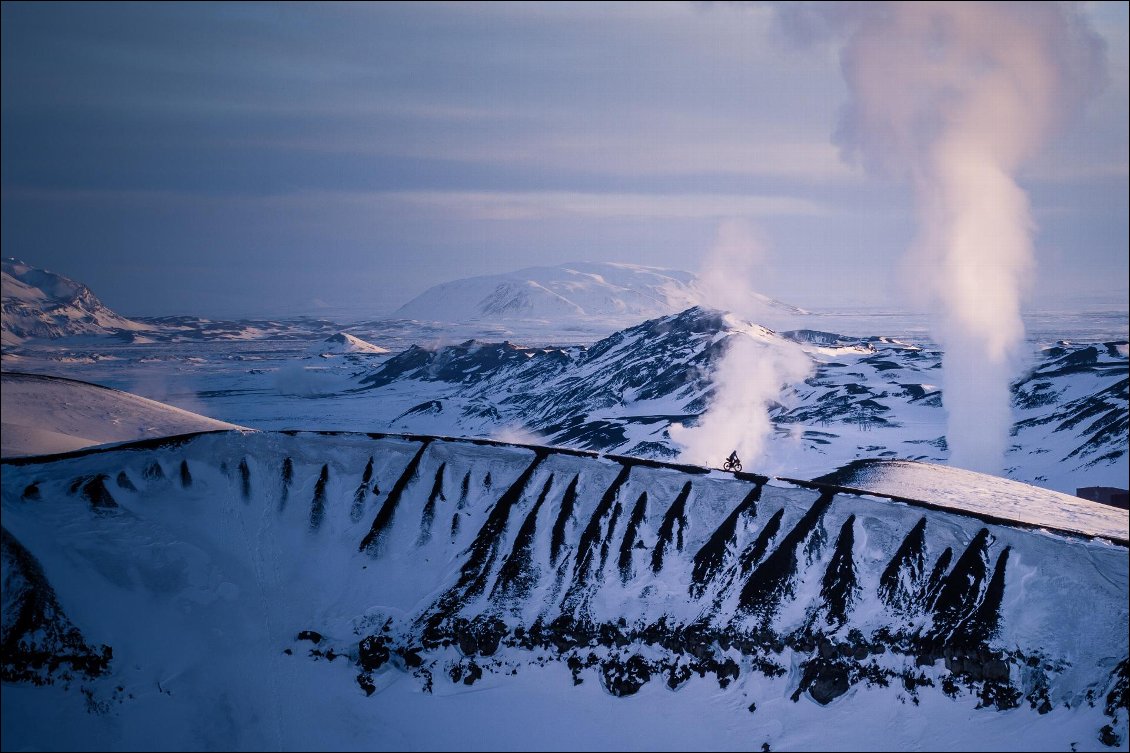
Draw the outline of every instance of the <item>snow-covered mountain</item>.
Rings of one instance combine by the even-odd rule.
[[[1043,516],[1040,529],[1003,515],[987,520],[961,499],[902,501],[622,457],[466,440],[356,434],[219,432],[83,452],[66,458],[3,460],[3,736],[5,748],[419,748],[952,749],[959,750],[1128,748],[1127,512],[1085,502],[1086,516],[1059,514],[1034,489],[1026,510]],[[992,479],[969,493],[992,497]]]
[[[400,308],[394,315],[409,319],[453,322],[482,321],[538,321],[561,326],[568,325],[617,323],[621,326],[675,313],[703,303],[703,295],[693,274],[683,271],[617,263],[582,262],[550,267],[533,267],[506,274],[466,278],[433,286]],[[800,310],[759,295],[758,300],[768,309],[799,313]]]
[[[318,338],[330,338],[336,333],[344,337],[352,337],[341,332],[341,324],[318,318],[219,320],[194,316],[173,316],[125,318],[106,307],[86,285],[61,275],[29,265],[16,259],[6,258],[3,262],[3,344],[8,352],[30,339],[53,339],[75,335],[116,335],[119,340],[133,344],[275,340],[308,340]],[[336,342],[328,339],[331,347]]]
[[[142,331],[148,329],[147,325],[122,317],[105,306],[88,287],[61,275],[33,267],[13,258],[5,258],[2,263],[2,334],[4,345],[15,345],[29,338],[54,338],[75,335]]]
[[[712,401],[714,365],[736,338],[752,339],[759,347],[776,348],[785,342],[800,344],[813,362],[813,375],[804,382],[790,385],[771,412],[777,433],[764,464],[807,477],[822,474],[860,457],[889,457],[944,463],[947,456],[940,376],[941,353],[883,337],[856,338],[806,330],[778,333],[697,307],[620,331],[588,348],[526,348],[507,343],[466,342],[433,350],[414,347],[389,359],[359,382],[390,429],[483,437],[505,427],[531,432],[554,444],[647,457],[672,458],[679,452],[668,431],[673,423],[693,423]],[[1124,486],[1128,465],[1126,441],[1128,365],[1125,342],[1097,346],[1064,343],[1040,352],[1034,369],[1014,385],[1018,419],[1014,429],[1015,442],[1007,460],[1012,477],[1072,492],[1080,485]]]
[[[373,344],[347,333],[340,332],[326,338],[311,349],[319,355],[327,356],[338,355],[379,355],[389,353],[388,349]]]
[[[5,371],[0,377],[3,387],[0,391],[2,439],[1,453],[5,457],[66,452],[98,444],[156,438],[193,432],[243,428],[238,426],[125,392],[70,379]]]

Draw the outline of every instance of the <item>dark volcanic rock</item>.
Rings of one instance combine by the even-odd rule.
[[[651,679],[651,669],[646,661],[640,656],[632,654],[626,661],[612,656],[600,665],[601,674],[605,688],[613,695],[619,697],[633,695]]]
[[[826,705],[847,692],[850,686],[848,667],[843,663],[834,659],[814,658],[807,663],[801,682],[800,687],[793,696],[794,701],[798,699],[801,692],[807,690],[812,698],[822,705]]]
[[[859,592],[858,578],[852,558],[853,553],[855,516],[851,514],[842,526],[832,558],[825,573],[822,584],[821,593],[826,611],[826,620],[829,625],[841,626],[847,619]]]
[[[3,562],[4,576],[4,609],[0,639],[0,677],[6,683],[29,683],[35,685],[48,685],[60,681],[65,683],[78,678],[93,679],[108,673],[113,653],[109,646],[94,647],[88,643],[82,634],[62,610],[53,588],[48,581],[40,564],[24,546],[5,529],[0,528],[0,558]]]
[[[359,644],[359,664],[365,671],[373,671],[380,668],[390,659],[391,654],[388,646],[389,642],[388,637],[381,635],[370,635],[361,640]]]
[[[767,623],[776,613],[782,599],[791,594],[798,567],[797,550],[815,529],[834,496],[834,492],[824,492],[788,534],[784,537],[779,546],[759,564],[743,587],[740,596],[741,607],[745,612],[759,615],[763,624]]]
[[[79,479],[72,484],[72,488],[77,485],[84,499],[88,501],[92,509],[106,511],[118,508],[118,504],[108,490],[105,483],[109,477],[103,474]]]
[[[653,551],[651,566],[653,573],[659,573],[663,566],[664,557],[669,547],[674,543],[677,551],[682,551],[684,530],[687,524],[685,509],[692,487],[691,481],[687,481],[678,495],[665,514],[658,533],[657,542]]]
[[[924,595],[924,563],[926,519],[924,515],[907,535],[890,561],[880,577],[879,595],[887,605],[897,612],[906,614],[912,612]]]
[[[320,527],[325,515],[326,493],[326,488],[329,478],[329,473],[328,464],[324,464],[322,468],[315,486],[314,492],[311,504],[309,525],[311,529],[317,530]]]
[[[371,554],[376,554],[376,550],[380,537],[391,522],[393,515],[406,487],[417,476],[420,463],[429,445],[429,441],[424,441],[390,491],[383,505],[374,519],[369,531],[362,540],[359,546],[359,551],[366,551]]]
[[[693,558],[692,580],[689,591],[693,597],[700,597],[709,583],[723,567],[727,553],[736,546],[737,524],[742,515],[756,516],[756,503],[760,496],[763,485],[757,484],[723,521]]]

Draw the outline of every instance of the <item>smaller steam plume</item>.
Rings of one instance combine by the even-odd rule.
[[[728,312],[731,330],[724,355],[716,362],[711,376],[714,392],[709,407],[695,426],[671,425],[670,436],[682,448],[681,457],[688,462],[718,467],[734,449],[749,469],[753,469],[763,454],[773,427],[769,410],[781,401],[784,387],[807,378],[813,365],[800,347],[749,321],[772,316],[772,311],[750,285],[750,280],[765,260],[764,247],[748,224],[734,219],[720,225],[716,241],[699,275],[699,285],[705,305]]]

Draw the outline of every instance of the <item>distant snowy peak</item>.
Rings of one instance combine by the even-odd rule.
[[[367,355],[378,355],[388,353],[388,349],[373,344],[344,332],[340,332],[326,338],[314,347],[320,355],[352,354]]]
[[[67,277],[34,267],[13,258],[4,258],[2,265],[2,328],[4,345],[13,345],[30,338],[58,338],[72,335],[105,334],[121,331],[142,331],[150,329],[145,325],[120,316],[103,304],[88,287]]]
[[[396,314],[404,318],[439,321],[500,320],[607,322],[625,323],[669,315],[697,305],[708,305],[694,275],[689,272],[628,264],[588,262],[567,264],[554,267],[534,267],[507,274],[467,278],[434,286],[399,309]],[[766,307],[797,313],[801,311],[763,296],[756,297]]]

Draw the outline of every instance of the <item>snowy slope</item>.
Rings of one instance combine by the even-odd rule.
[[[684,748],[1034,750],[1127,748],[1127,548],[1108,541],[983,521],[954,510],[792,487],[758,478],[532,447],[412,437],[294,433],[220,433],[97,451],[57,460],[3,461],[4,748],[129,748],[415,749]]]
[[[120,316],[105,306],[87,287],[64,276],[30,266],[14,258],[5,258],[2,263],[2,332],[4,345],[15,345],[28,338],[53,338],[83,334],[104,334],[122,331],[136,332],[148,329],[146,325]]]
[[[1124,341],[1103,343],[1071,343],[1062,341],[1042,350],[1034,368],[1013,386],[1014,404],[1019,418],[1012,433],[1044,451],[1017,460],[1036,471],[1050,459],[1062,467],[1077,469],[1081,473],[1099,473],[1103,468],[1121,468],[1121,475],[1104,484],[1126,487],[1128,439],[1130,432],[1130,374],[1127,367],[1128,343]],[[1046,453],[1047,459],[1036,457]]]
[[[622,326],[646,319],[672,314],[702,303],[703,297],[694,275],[683,271],[616,263],[581,262],[552,267],[534,267],[506,274],[467,278],[434,286],[400,308],[395,314],[403,318],[446,322],[532,320],[563,326],[572,323],[618,322]],[[768,309],[776,308],[796,313],[800,310],[759,295],[762,304]]]
[[[817,481],[898,497],[925,500],[985,516],[1004,518],[1035,527],[1066,528],[1077,531],[1100,532],[1111,539],[1130,540],[1127,511],[1096,504],[1077,497],[1010,480],[946,466],[913,461],[872,459],[856,461]]]
[[[252,319],[220,320],[184,315],[178,316],[144,317],[139,320],[151,328],[146,344],[159,343],[198,343],[202,345],[221,343],[255,342],[267,340],[284,341],[303,341],[320,340],[340,331],[342,325],[325,319],[302,317],[291,319]]]
[[[0,375],[2,410],[2,447],[0,451],[3,457],[67,452],[92,445],[162,437],[201,431],[236,429],[240,427],[135,395],[84,382],[55,377],[6,372]]]

